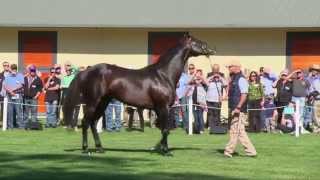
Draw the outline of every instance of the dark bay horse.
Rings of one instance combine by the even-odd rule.
[[[186,34],[179,42],[177,46],[168,50],[165,54],[162,55],[157,63],[145,67],[137,70],[128,69],[108,64],[98,64],[78,74],[72,82],[69,88],[63,108],[64,119],[67,125],[72,126],[76,125],[75,118],[73,118],[73,113],[76,105],[80,104],[80,99],[85,104],[84,111],[84,117],[82,121],[82,130],[83,142],[82,146],[83,152],[88,152],[87,131],[90,125],[95,142],[97,152],[102,152],[105,150],[102,147],[98,133],[97,134],[96,124],[98,120],[103,114],[110,100],[113,98],[117,99],[129,105],[141,108],[153,109],[156,112],[157,118],[156,122],[162,133],[162,137],[157,147],[160,152],[164,154],[169,154],[167,139],[169,133],[168,122],[169,108],[174,102],[176,93],[176,85],[183,71],[188,58],[203,55],[208,56],[213,55],[215,51],[209,48],[206,43]]]

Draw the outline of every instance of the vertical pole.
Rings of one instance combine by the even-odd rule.
[[[120,118],[121,124],[125,123],[124,122],[124,103],[121,103],[121,108],[120,106],[121,110]],[[121,126],[122,126],[122,125],[121,125]]]
[[[188,101],[188,121],[189,125],[188,134],[191,135],[193,134],[193,116],[192,109],[193,111],[192,106],[192,102],[193,104],[192,100],[192,96],[189,96]]]
[[[97,123],[97,132],[99,133],[103,132],[102,127],[102,125],[103,117],[100,117]]]
[[[296,101],[296,105],[295,120],[295,137],[299,137],[300,123],[300,112],[301,114],[300,109],[300,101]]]
[[[6,97],[4,97],[3,106],[3,123],[2,130],[5,131],[6,131],[7,127],[7,112],[8,102],[8,98]]]

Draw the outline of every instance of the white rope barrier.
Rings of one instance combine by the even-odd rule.
[[[208,109],[222,110],[224,108],[220,108],[211,106],[204,106],[196,104],[193,104],[192,99],[190,96],[188,99],[188,104],[176,104],[170,107],[171,108],[175,108],[188,106],[188,134],[191,135],[193,134],[193,122],[194,120],[193,113],[192,109],[194,106],[201,107]],[[25,106],[35,106],[39,107],[44,106],[49,106],[47,105],[37,105],[22,103],[18,103],[9,101],[7,97],[6,98],[5,96],[4,101],[0,101],[0,103],[3,103],[3,121],[2,130],[4,131],[6,130],[8,125],[7,122],[7,118],[8,104],[13,104]],[[300,112],[300,104],[298,101],[296,104],[296,108],[294,116],[295,118],[295,137],[299,137],[300,134],[304,133],[303,123],[300,118],[302,112]],[[276,106],[278,107],[266,108],[249,108],[246,110],[251,111],[257,111],[262,110],[260,111],[276,109],[284,108],[287,106]],[[99,119],[98,124],[97,122],[98,133],[102,132],[102,119]],[[319,109],[319,107],[304,105],[303,110],[304,108]],[[121,108],[121,112],[123,112],[124,111],[123,104],[120,105],[116,104],[110,104],[108,105],[116,106],[120,106]],[[61,107],[64,105],[52,105],[51,106]],[[75,106],[85,106],[85,104],[79,104]]]

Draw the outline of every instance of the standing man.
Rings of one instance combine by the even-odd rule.
[[[228,143],[225,148],[224,155],[231,158],[239,141],[243,145],[245,149],[246,155],[252,157],[258,155],[245,130],[245,121],[243,118],[243,114],[246,110],[247,107],[246,102],[248,90],[249,85],[248,82],[243,75],[240,68],[241,66],[239,61],[233,60],[228,66],[231,76],[231,80],[229,86],[229,90],[228,99],[229,113],[231,118],[230,131],[230,138]]]
[[[34,65],[30,65],[28,69],[28,73],[27,76],[24,77],[24,93],[25,105],[26,103],[24,117],[25,118],[24,122],[28,124],[30,124],[32,122],[37,122],[37,118],[38,106],[37,108],[38,102],[38,98],[40,95],[43,87],[42,80],[37,76],[36,72],[36,68]],[[31,119],[29,119],[29,114],[31,114]]]
[[[189,64],[188,68],[189,72],[189,74],[182,72],[182,73],[178,82],[177,85],[176,93],[179,104],[182,105],[181,108],[177,107],[176,109],[175,107],[175,113],[176,125],[177,123],[178,125],[180,109],[182,112],[183,128],[185,129],[188,134],[189,122],[189,114],[188,116],[189,109],[187,103],[188,105],[188,100],[189,98],[192,94],[192,88],[190,85],[190,84],[192,81],[195,74],[195,65],[193,64]]]
[[[3,88],[4,88],[6,92],[6,96],[8,97],[7,117],[8,123],[8,129],[10,129],[14,128],[14,117],[16,117],[16,123],[20,129],[24,129],[25,125],[23,115],[23,109],[22,105],[23,101],[22,97],[24,84],[24,78],[23,74],[17,72],[17,65],[13,63],[10,67],[10,73],[5,79],[3,84]]]
[[[67,94],[68,89],[72,81],[75,77],[78,71],[70,62],[66,62],[65,65],[65,67],[66,75],[63,76],[61,82],[62,97],[61,98],[61,104],[63,104],[66,96]],[[79,112],[80,108],[80,106],[76,106],[74,110],[73,118],[76,119],[78,119]],[[77,122],[79,120],[77,120],[73,122]]]
[[[5,91],[3,88],[3,83],[5,79],[5,77],[7,77],[10,73],[10,66],[8,62],[6,61],[4,62],[3,63],[3,70],[0,74],[0,101],[2,102],[4,101]],[[3,119],[3,103],[0,103],[0,121],[4,120]]]
[[[209,76],[206,82],[208,87],[206,97],[207,104],[208,108],[207,117],[208,126],[210,127],[210,134],[213,134],[213,131],[215,127],[219,127],[221,123],[221,118],[220,120],[221,112],[221,108],[222,100],[225,99],[226,92],[224,87],[224,83],[221,76],[219,72],[215,72],[210,76]],[[212,107],[214,108],[209,108]]]
[[[45,84],[44,91],[46,95],[45,94],[46,113],[47,115],[46,128],[51,128],[49,127],[55,128],[57,125],[57,112],[56,114],[57,108],[55,107],[57,107],[60,94],[60,90],[59,92],[60,86],[60,79],[56,77],[56,72],[55,68],[50,68],[50,75],[45,80]]]
[[[306,127],[308,125],[309,121],[309,119],[305,119],[304,117],[305,111],[304,112],[305,108],[306,98],[308,94],[310,86],[311,86],[309,82],[304,78],[304,74],[302,70],[303,69],[298,69],[289,74],[287,78],[288,79],[289,79],[294,76],[295,76],[292,81],[292,100],[297,106],[299,103],[299,110],[300,114],[299,121],[301,123],[303,123],[304,127],[303,126],[301,130],[302,132],[300,133],[307,133],[307,131],[303,128]]]

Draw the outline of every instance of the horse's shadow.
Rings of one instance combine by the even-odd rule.
[[[132,149],[114,148],[103,148],[104,151],[109,152],[107,151],[116,152],[126,152],[143,153],[157,153],[161,154],[158,150],[152,147],[153,148],[145,149]],[[201,148],[191,148],[181,147],[177,147],[175,148],[169,148],[170,153],[171,152],[185,150],[201,150]],[[66,149],[63,151],[68,152],[74,152],[78,151],[80,152],[83,150],[80,148],[75,148],[73,149]],[[97,152],[97,149],[93,148],[90,148],[88,151],[88,152],[93,153]]]

